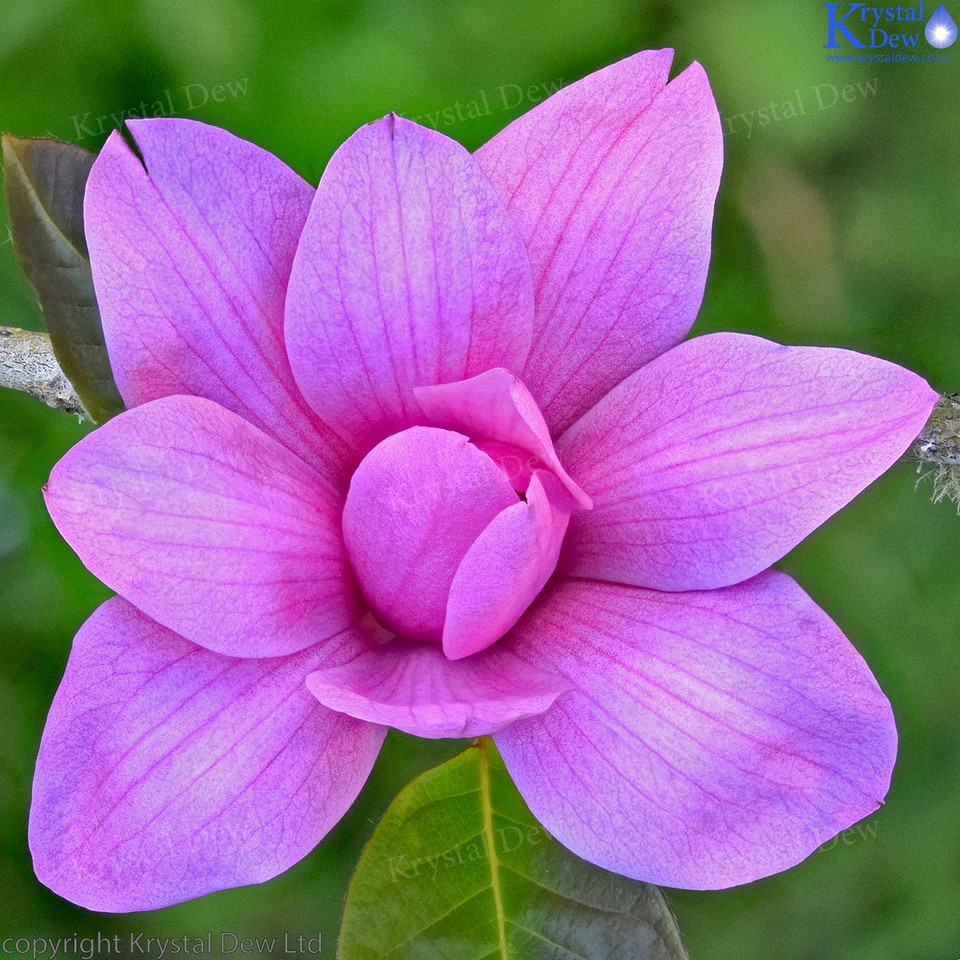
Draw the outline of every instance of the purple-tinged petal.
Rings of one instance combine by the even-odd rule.
[[[340,529],[341,498],[321,476],[297,456],[246,421],[207,399],[171,396],[127,411],[81,441],[54,467],[44,495],[54,523],[91,572],[154,619],[203,647],[231,656],[258,657],[285,655],[319,642],[357,621],[365,611],[350,571]]]
[[[310,186],[271,154],[216,127],[181,119],[130,120],[129,127],[146,164],[146,169],[117,133],[112,134],[91,170],[85,197],[85,231],[108,350],[118,386],[128,407],[172,394],[189,394],[214,400],[275,437],[333,480],[345,451],[341,442],[321,423],[300,394],[290,370],[283,343],[283,308],[291,265],[314,192]]]
[[[592,501],[568,475],[556,455],[546,422],[530,392],[520,380],[504,368],[496,368],[466,381],[416,388],[414,392],[430,425],[463,432],[475,440],[494,441],[511,444],[531,454],[534,467],[547,467],[560,479],[581,509],[591,509]]]
[[[442,640],[444,654],[453,661],[475,654],[494,643],[514,625],[547,582],[555,569],[570,515],[567,496],[559,480],[548,471],[539,470],[534,473],[527,490],[527,501],[517,503],[498,514],[470,547],[459,566],[450,587]]]
[[[304,394],[325,421],[364,451],[389,433],[424,421],[412,388],[466,378],[498,365],[519,371],[529,352],[533,318],[533,298],[529,262],[518,231],[470,154],[448,137],[390,115],[357,131],[333,156],[321,179],[294,263],[286,309],[286,340],[295,376]]]
[[[449,589],[460,564],[471,545],[500,512],[518,503],[517,496],[494,461],[460,434],[431,427],[415,427],[383,440],[363,461],[354,473],[343,512],[343,530],[346,547],[362,592],[382,623],[398,634],[441,643]]]
[[[372,723],[387,725],[423,738],[474,737],[496,732],[517,720],[541,714],[551,706],[560,695],[572,689],[570,681],[529,664],[497,646],[462,661],[449,661],[435,643],[419,643],[398,639],[381,648],[364,653],[344,665],[313,672],[307,677],[307,687],[324,706]]]
[[[29,838],[37,876],[58,894],[91,910],[116,912],[153,909],[229,887],[266,881],[303,858],[347,811],[371,771],[385,730],[324,709],[303,685],[308,672],[349,658],[365,645],[352,636],[279,660],[234,660],[199,648],[150,620],[121,598],[112,598],[96,611],[77,634],[65,675],[50,712],[38,757]]]
[[[838,832],[877,809],[887,792],[896,752],[896,732],[891,709],[863,660],[825,614],[787,576],[771,571],[744,584],[716,591],[673,594],[589,581],[558,581],[504,642],[516,654],[543,669],[559,672],[577,686],[541,717],[520,721],[495,737],[509,772],[538,820],[574,853],[607,869],[659,885],[712,890],[751,881],[794,865]]]
[[[682,339],[690,329],[701,302],[709,259],[713,207],[722,163],[722,131],[714,99],[702,68],[695,63],[665,87],[673,51],[639,53],[569,86],[511,124],[475,154],[523,235],[533,268],[537,312],[533,348],[522,372],[555,436],[623,378]]]
[[[556,447],[563,462],[594,499],[594,511],[573,515],[559,566],[568,574],[669,590],[705,589],[733,584],[753,576],[777,560],[894,463],[922,428],[938,396],[920,377],[887,361],[839,349],[781,346],[756,337],[718,333],[689,341],[649,364],[618,386],[561,437]]]
[[[494,461],[517,493],[526,493],[535,471],[543,468],[543,462],[541,458],[512,444],[494,441],[470,439],[473,445],[484,452]]]

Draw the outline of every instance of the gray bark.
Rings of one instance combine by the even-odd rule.
[[[0,385],[27,393],[51,407],[82,416],[88,416],[78,396],[62,371],[55,357],[49,336],[12,327],[0,327]]]

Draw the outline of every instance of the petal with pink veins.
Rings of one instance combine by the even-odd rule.
[[[397,639],[381,648],[363,653],[344,665],[311,672],[306,685],[323,705],[369,722],[391,726],[413,735],[432,739],[482,736],[499,730],[515,721],[543,713],[564,693],[572,689],[570,681],[528,663],[497,647],[456,662],[447,659],[437,645]]]
[[[701,303],[709,260],[713,207],[722,165],[722,130],[715,102],[703,70],[696,62],[667,85],[672,50],[642,52],[597,72],[559,92],[509,125],[475,154],[520,230],[531,258],[537,310],[532,351],[520,375],[533,392],[555,436],[623,378],[683,339],[692,325]]]
[[[458,567],[449,590],[442,641],[444,655],[454,660],[472,655],[494,643],[514,625],[547,582],[555,569],[570,515],[569,501],[559,480],[550,472],[538,470],[532,476],[526,495],[526,502],[519,502],[498,514],[472,544]]]
[[[795,865],[822,843],[879,807],[888,789],[896,752],[896,731],[890,706],[863,660],[833,623],[788,576],[771,571],[741,585],[708,592],[668,593],[590,581],[557,581],[503,643],[512,652],[541,669],[558,672],[577,686],[542,716],[519,721],[494,737],[510,774],[538,820],[572,852],[607,869],[652,883],[692,889],[716,889],[752,881]]]
[[[177,393],[209,398],[245,418],[308,460],[330,480],[338,476],[345,449],[341,441],[319,421],[296,387],[283,344],[283,311],[290,268],[314,192],[307,183],[271,154],[220,129],[187,119],[129,120],[129,129],[145,161],[138,159],[117,132],[111,135],[91,170],[85,196],[84,221],[95,287],[113,372],[127,407]]]
[[[715,334],[685,342],[628,378],[570,428],[556,443],[560,458],[594,500],[594,511],[573,515],[560,565],[567,574],[669,590],[705,589],[740,582],[767,568],[890,467],[921,430],[938,396],[920,376],[886,361],[840,349],[781,346],[750,335]]]
[[[304,686],[304,677],[312,670],[349,659],[366,645],[360,637],[346,636],[297,655],[275,660],[236,660],[199,648],[154,622],[118,597],[102,605],[79,631],[44,732],[37,764],[30,822],[30,844],[37,876],[59,895],[90,910],[115,912],[154,909],[221,889],[268,880],[303,858],[348,810],[371,771],[384,736],[384,729],[323,708]]]
[[[317,472],[275,440],[214,402],[194,397],[168,397],[129,410],[80,441],[55,466],[45,489],[46,505],[57,527],[91,572],[154,619],[201,646],[233,657],[263,657],[287,654],[319,642],[357,621],[366,612],[349,568],[340,527],[341,498]]]
[[[476,440],[491,441],[510,444],[531,454],[535,465],[549,468],[562,482],[581,509],[590,509],[592,501],[569,476],[558,459],[546,424],[536,402],[524,384],[507,370],[497,367],[467,381],[416,388],[414,392],[429,423],[434,426],[461,431]]]
[[[361,128],[336,151],[321,179],[294,262],[286,308],[286,340],[295,377],[319,416],[364,452],[388,434],[424,421],[412,389],[418,386],[462,380],[499,365],[519,371],[529,352],[533,318],[533,298],[529,262],[519,232],[473,158],[463,147],[441,134],[392,115]]]

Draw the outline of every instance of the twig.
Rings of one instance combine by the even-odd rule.
[[[902,459],[923,464],[951,466],[960,466],[960,394],[946,394],[941,396],[922,432],[913,443]]]
[[[89,418],[79,398],[57,362],[49,335],[0,326],[0,385],[28,393],[51,407]],[[946,394],[941,397],[923,430],[901,459],[917,464],[918,473],[929,467],[919,480],[932,478],[934,485],[933,502],[946,498],[956,501],[960,510],[960,394]]]
[[[84,417],[88,415],[76,393],[57,362],[49,336],[12,327],[0,326],[0,386],[22,391],[27,393],[51,407]]]
[[[934,485],[932,499],[935,503],[945,498],[956,502],[960,512],[960,394],[945,394],[940,398],[923,430],[903,457],[905,461],[917,463],[917,472],[921,472],[925,466],[930,467],[917,482],[931,478]]]

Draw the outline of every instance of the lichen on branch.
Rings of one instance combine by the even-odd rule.
[[[62,370],[54,354],[50,338],[47,334],[33,332],[13,327],[0,326],[0,386],[22,391],[27,393],[51,407],[84,417],[88,415],[74,389]]]
[[[945,498],[957,503],[960,510],[960,394],[946,394],[940,397],[923,430],[903,457],[906,461],[918,463],[917,469],[921,474],[920,480],[931,478],[934,485],[932,500],[938,502]]]

